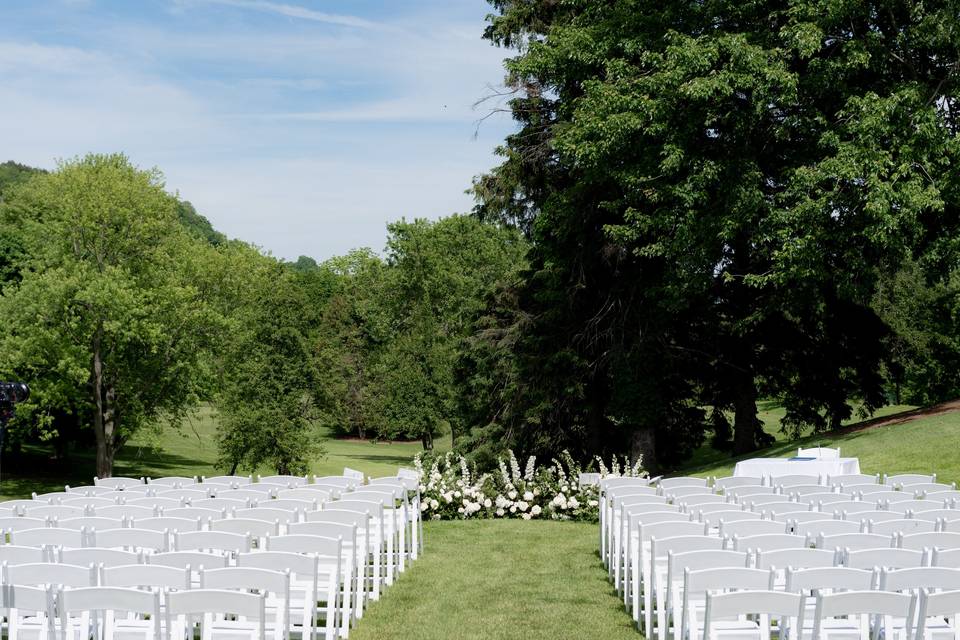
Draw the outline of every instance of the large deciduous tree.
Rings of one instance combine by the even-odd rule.
[[[22,253],[20,282],[6,286],[0,299],[0,323],[4,328],[0,345],[3,367],[35,385],[31,405],[42,427],[51,423],[43,418],[59,411],[90,419],[96,442],[96,473],[103,478],[111,475],[115,452],[140,428],[164,418],[177,418],[194,405],[205,378],[200,356],[216,322],[204,293],[192,281],[185,268],[204,247],[187,236],[177,221],[177,201],[165,192],[159,172],[138,170],[123,155],[93,155],[61,163],[55,172],[37,176],[4,194],[6,219],[15,223]]]
[[[749,451],[764,441],[755,402],[762,391],[784,397],[787,429],[832,427],[849,415],[848,397],[860,395],[867,410],[883,402],[880,374],[886,328],[869,307],[878,277],[912,253],[924,256],[927,266],[948,267],[955,258],[957,134],[960,28],[953,3],[813,1],[779,2],[705,2],[490,0],[496,10],[484,35],[494,43],[518,49],[507,63],[512,111],[521,128],[500,149],[505,162],[476,183],[479,216],[509,220],[527,230],[535,244],[529,273],[518,296],[522,317],[529,318],[517,348],[521,371],[546,373],[520,386],[508,402],[515,431],[531,424],[554,433],[582,433],[588,450],[635,432],[642,407],[673,407],[649,436],[631,437],[646,454],[672,454],[674,436],[662,425],[696,423],[697,406],[712,404],[717,424],[725,421],[722,410],[733,411],[734,450]]]

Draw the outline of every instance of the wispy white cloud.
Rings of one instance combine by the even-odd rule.
[[[355,16],[323,12],[296,5],[259,0],[202,0],[207,3],[223,5],[278,15],[282,16],[334,25],[365,29],[383,29],[385,26],[375,22]]]

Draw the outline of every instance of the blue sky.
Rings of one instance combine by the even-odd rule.
[[[362,246],[382,249],[386,222],[403,217],[435,217],[469,210],[473,202],[465,192],[472,177],[497,164],[493,149],[513,127],[508,115],[496,112],[479,124],[493,104],[473,105],[502,83],[504,52],[480,39],[489,6],[482,0],[3,0],[0,7],[0,157],[51,169],[57,159],[93,152],[125,151],[137,165],[162,169],[169,188],[191,202],[221,230],[289,260],[302,254],[322,259]]]

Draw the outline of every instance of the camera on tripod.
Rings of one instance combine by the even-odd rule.
[[[24,401],[29,397],[30,391],[27,384],[19,382],[0,382],[0,428],[3,428],[9,420],[13,417],[16,404]]]

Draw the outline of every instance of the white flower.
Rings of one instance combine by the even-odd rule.
[[[523,496],[523,499],[528,502],[533,501],[534,497],[533,493],[529,491],[526,491]]]
[[[439,507],[439,502],[435,499],[431,499],[429,500],[431,508],[436,509]]]
[[[521,501],[516,504],[517,508],[521,511],[526,511],[529,506],[527,502],[523,501]]]
[[[502,496],[498,495],[495,500],[496,506],[501,509],[509,506],[509,501]]]
[[[567,502],[568,506],[572,509],[575,509],[579,507],[579,503],[575,497],[571,497]]]
[[[461,496],[461,492],[459,491],[455,491],[452,495],[456,498],[460,498]]]
[[[430,506],[429,500],[425,502],[421,503],[421,511],[425,512],[425,511],[429,510]]]
[[[486,508],[490,508],[492,505],[492,501],[488,498],[486,498],[483,502],[483,506]]]
[[[515,490],[510,490],[507,495],[510,500],[514,500],[516,499],[518,494]]]
[[[470,500],[466,498],[465,497],[462,501],[463,506],[467,507],[470,503],[471,504]]]
[[[422,484],[420,484],[419,487],[419,491],[422,493],[426,491],[426,487]]]
[[[515,506],[510,506],[509,510],[511,514],[512,513],[516,513],[517,510],[517,506],[513,505]]]
[[[523,515],[522,513],[522,518],[525,520],[530,520],[532,516],[528,513],[524,513]]]
[[[531,514],[534,516],[539,516],[542,510],[539,505],[534,505],[531,509]]]
[[[599,504],[597,500],[589,500],[588,503],[589,506],[594,507],[598,506],[598,504]]]
[[[457,513],[463,514],[465,511],[464,507],[459,507],[457,511],[459,512]]]
[[[453,494],[452,494],[448,492],[443,494],[443,498],[447,503],[451,503],[453,500]]]
[[[497,516],[501,517],[505,515],[505,513],[504,509],[500,508],[498,508],[495,513],[496,513]]]
[[[432,515],[431,519],[435,520],[439,520],[441,519],[441,515],[439,514],[436,514]]]
[[[541,493],[539,487],[535,487],[533,491],[533,493],[535,496],[539,496]]]

